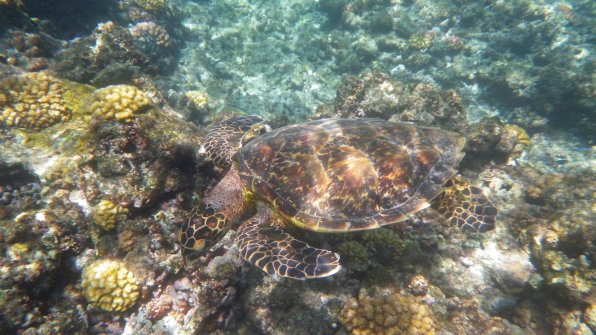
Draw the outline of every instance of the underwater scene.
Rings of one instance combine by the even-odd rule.
[[[0,334],[119,334],[424,335],[588,335],[596,333],[596,2],[592,0],[269,0],[0,0]]]

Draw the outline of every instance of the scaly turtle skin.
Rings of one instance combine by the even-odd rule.
[[[339,255],[329,251],[312,247],[291,237],[282,229],[288,224],[316,232],[344,232],[372,229],[402,221],[432,205],[453,224],[470,231],[483,232],[493,228],[496,210],[478,188],[456,182],[445,192],[445,185],[456,173],[456,169],[463,156],[464,139],[460,135],[439,129],[373,119],[326,119],[277,129],[244,143],[244,133],[250,133],[259,120],[253,117],[240,117],[224,121],[213,127],[205,140],[205,152],[216,164],[228,169],[225,177],[207,196],[190,220],[182,225],[179,235],[180,243],[187,248],[201,250],[213,242],[232,226],[237,224],[244,212],[251,208],[256,209],[256,214],[239,225],[236,242],[244,258],[269,274],[299,279],[329,276],[340,270]],[[230,148],[239,148],[235,154],[231,154]]]

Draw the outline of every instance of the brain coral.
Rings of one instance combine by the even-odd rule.
[[[144,92],[133,86],[127,85],[111,85],[97,90],[91,95],[90,112],[94,115],[99,115],[107,120],[114,119],[118,121],[130,122],[134,114],[140,112],[149,107],[150,102]]]
[[[369,296],[365,290],[361,290],[358,299],[352,299],[344,308],[341,313],[340,318],[343,325],[350,333],[355,335],[374,334],[406,334],[410,335],[429,334],[435,334],[434,317],[430,310],[416,298],[399,294],[388,295],[384,294],[378,294],[374,296]]]
[[[62,121],[70,120],[72,112],[67,108],[63,97],[64,89],[59,80],[43,72],[38,72],[8,77],[0,82],[0,123],[8,127],[14,127],[38,130]]]
[[[138,288],[138,281],[132,272],[127,269],[123,263],[111,260],[98,260],[90,265],[83,271],[82,280],[82,284],[83,294],[92,306],[108,311],[113,311],[120,312],[125,311],[135,304],[139,295]]]

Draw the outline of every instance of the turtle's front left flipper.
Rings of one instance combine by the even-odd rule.
[[[281,221],[268,209],[264,206],[259,206],[258,213],[253,217],[243,222],[237,232],[236,243],[240,250],[241,255],[248,261],[269,274],[296,279],[304,279],[324,277],[337,273],[341,268],[339,264],[339,255],[327,250],[315,248],[302,241],[295,239],[278,226]]]

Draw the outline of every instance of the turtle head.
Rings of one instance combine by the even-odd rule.
[[[178,233],[178,239],[181,245],[185,248],[197,251],[206,251],[218,241],[219,241],[228,230],[229,226],[225,213],[215,211],[213,207],[209,206],[202,206],[197,209],[187,222],[182,225]]]

